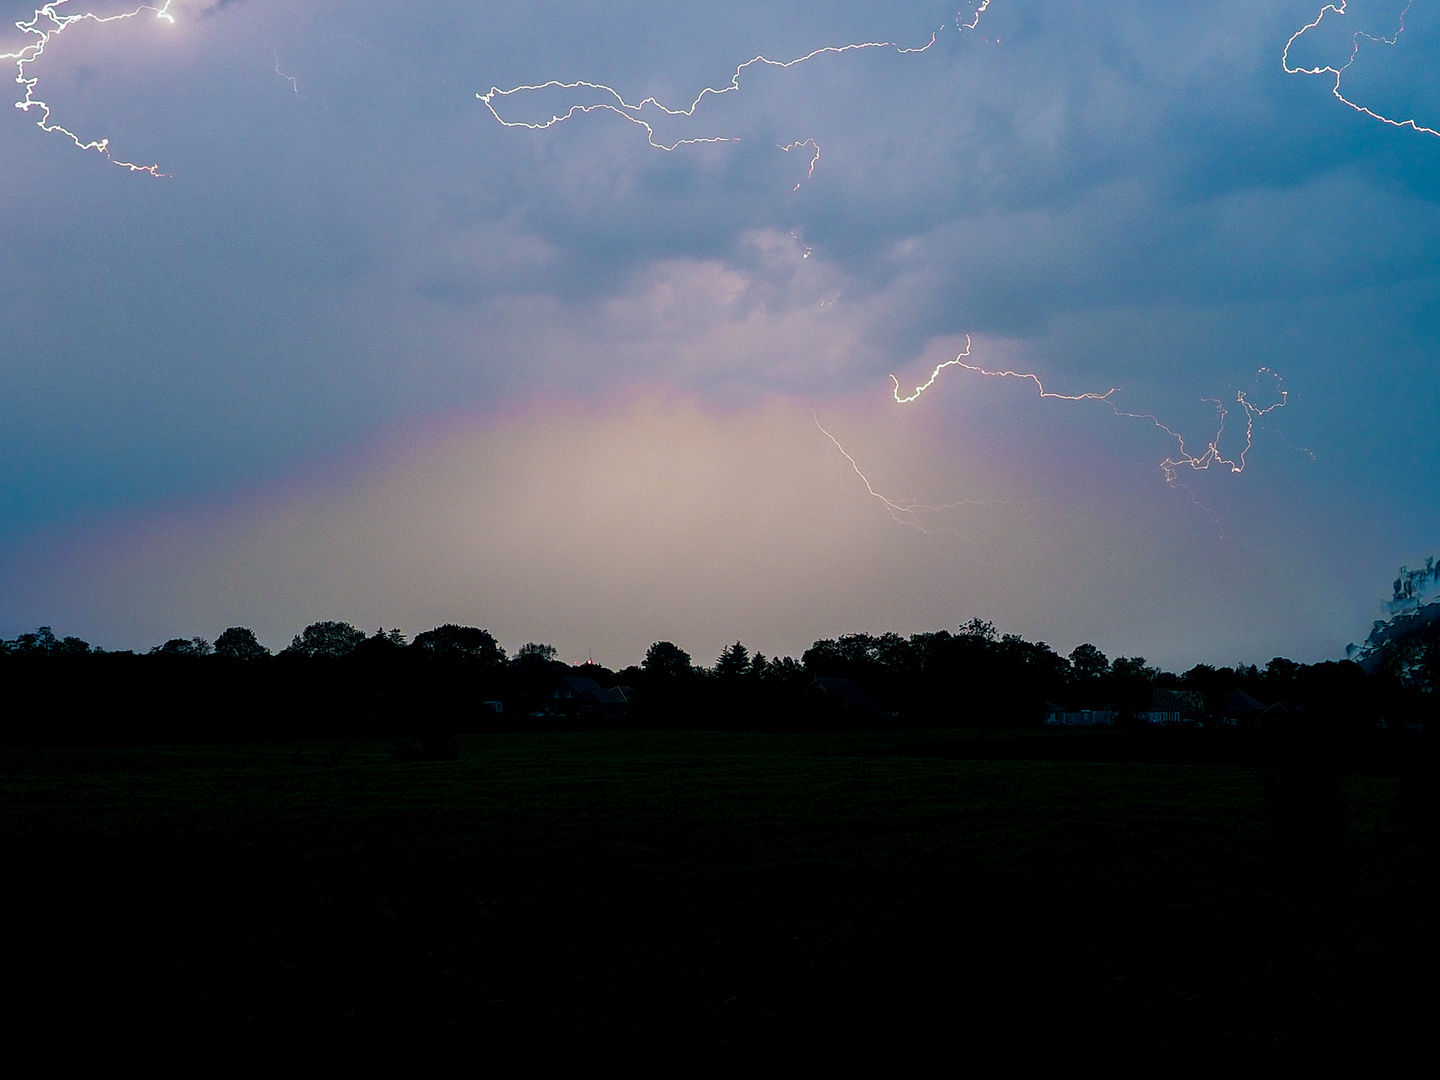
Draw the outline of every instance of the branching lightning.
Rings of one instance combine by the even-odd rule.
[[[921,47],[904,47],[892,42],[869,42],[823,47],[789,61],[778,61],[759,55],[738,65],[728,84],[720,87],[705,87],[686,108],[669,108],[652,96],[632,105],[614,87],[584,80],[565,82],[556,80],[504,89],[493,87],[485,94],[475,94],[503,126],[538,131],[548,129],[577,115],[598,111],[614,112],[646,130],[649,145],[657,149],[673,153],[679,146],[740,141],[737,136],[706,136],[681,139],[669,144],[657,140],[653,124],[641,115],[647,106],[669,117],[692,117],[706,98],[740,91],[740,78],[746,69],[756,64],[785,69],[826,54],[841,54],[849,51],[891,47],[901,54],[926,52],[937,40],[938,31]],[[593,90],[614,99],[590,105],[574,105],[562,115],[554,115],[543,122],[508,121],[499,114],[495,101],[515,94],[546,89]],[[781,149],[790,149],[814,141],[806,140]]]
[[[503,89],[494,86],[476,96],[501,126],[541,132],[582,114],[612,112],[644,130],[649,146],[670,153],[684,146],[738,142],[738,136],[720,134],[691,136],[667,142],[658,135],[656,126],[662,118],[692,119],[707,99],[740,92],[745,72],[753,66],[786,69],[820,57],[862,50],[893,49],[900,54],[924,53],[935,45],[943,26],[922,44],[906,47],[892,41],[870,41],[820,48],[785,62],[759,54],[737,66],[726,84],[704,88],[684,107],[669,107],[652,96],[633,103],[613,86],[586,80],[553,80]],[[947,368],[958,367],[983,377],[1020,379],[1032,382],[1040,398],[1071,402],[1102,401],[1117,417],[1146,420],[1174,441],[1174,449],[1158,463],[1167,483],[1184,488],[1178,481],[1183,470],[1204,471],[1217,467],[1241,474],[1253,445],[1256,421],[1286,404],[1289,393],[1279,387],[1279,376],[1262,367],[1256,376],[1275,378],[1278,400],[1266,406],[1255,405],[1244,391],[1237,392],[1234,405],[1210,398],[1216,409],[1216,428],[1201,450],[1193,452],[1185,437],[1152,414],[1123,411],[1114,399],[1120,388],[1071,394],[1050,391],[1036,374],[1007,370],[991,370],[969,362],[972,342],[968,335],[962,353],[934,367],[928,378],[906,395],[897,377],[892,376],[894,403],[911,405],[933,386]],[[503,113],[509,97],[548,90],[592,92],[600,100],[576,103],[540,122],[507,118]],[[936,506],[892,498],[878,491],[838,439],[812,414],[816,426],[844,457],[871,497],[879,501],[896,521],[925,531],[916,515],[973,504],[966,502]],[[1291,66],[1288,50],[1302,34],[1317,27],[1328,12],[1344,15],[1345,0],[1323,8],[1317,18],[1290,38],[1283,55],[1284,70],[1292,74],[1334,74],[1337,96],[1353,108],[1389,123],[1429,134],[1438,134],[1411,121],[1392,121],[1346,99],[1340,91],[1343,72],[1355,58],[1361,37],[1393,44],[1396,39],[1357,34],[1351,58],[1344,67],[1307,69]],[[1242,448],[1228,456],[1221,448],[1228,418],[1238,404],[1246,421]],[[785,153],[808,149],[810,157],[805,174],[794,190],[813,177],[821,157],[821,146],[811,136],[776,146]],[[992,0],[981,0],[968,15],[955,18],[956,31],[976,31]],[[812,249],[791,232],[807,258]]]
[[[966,334],[965,349],[954,358],[936,365],[927,380],[907,395],[902,395],[899,380],[892,374],[892,398],[900,405],[913,403],[933,386],[944,370],[955,366],[984,377],[1021,379],[1034,383],[1039,397],[1071,402],[1093,401],[1104,402],[1117,417],[1148,421],[1175,441],[1175,450],[1160,461],[1159,466],[1167,484],[1183,489],[1204,509],[1213,514],[1180,480],[1181,470],[1206,471],[1214,467],[1224,467],[1237,474],[1245,471],[1247,454],[1253,447],[1256,421],[1288,404],[1288,392],[1280,386],[1281,377],[1269,368],[1259,368],[1255,382],[1267,377],[1273,380],[1278,400],[1264,406],[1256,405],[1243,390],[1237,391],[1236,401],[1245,415],[1244,442],[1238,453],[1228,458],[1220,448],[1230,411],[1219,398],[1203,399],[1214,404],[1217,415],[1216,430],[1199,453],[1190,451],[1185,437],[1152,414],[1121,410],[1113,398],[1120,388],[1113,387],[1103,392],[1064,394],[1047,390],[1038,375],[1010,370],[990,370],[965,361],[971,356],[972,339]],[[896,521],[927,531],[915,520],[917,513],[953,509],[969,502],[934,506],[892,499],[875,489],[853,458],[817,418],[816,425],[839,450],[865,485],[868,493],[884,505]]]
[[[1209,440],[1203,453],[1197,456],[1188,452],[1183,436],[1170,428],[1151,414],[1137,414],[1117,411],[1117,415],[1139,419],[1148,419],[1158,428],[1176,440],[1179,455],[1166,457],[1160,464],[1168,483],[1175,484],[1180,469],[1187,467],[1194,471],[1204,471],[1213,465],[1229,467],[1231,473],[1242,473],[1246,465],[1246,456],[1253,446],[1255,421],[1284,406],[1288,401],[1288,391],[1279,388],[1280,377],[1268,368],[1261,368],[1257,373],[1257,382],[1261,376],[1269,376],[1275,379],[1279,400],[1265,407],[1256,406],[1247,397],[1244,391],[1237,391],[1236,401],[1244,409],[1245,421],[1244,445],[1234,458],[1227,458],[1219,451],[1219,443],[1224,431],[1227,411],[1220,399],[1206,399],[1215,405],[1217,412],[1217,429],[1214,437]]]
[[[503,89],[492,86],[488,92],[475,94],[502,126],[535,131],[546,130],[577,115],[600,111],[613,112],[645,130],[649,146],[671,153],[682,146],[738,142],[739,136],[714,135],[684,138],[668,143],[657,138],[654,124],[645,112],[657,122],[660,116],[690,119],[707,98],[738,92],[744,72],[753,66],[787,69],[819,57],[863,50],[892,48],[899,54],[924,53],[935,44],[943,25],[923,45],[906,47],[892,41],[873,41],[821,47],[791,60],[781,61],[758,55],[738,65],[727,84],[716,87],[705,87],[686,107],[670,108],[651,96],[632,104],[614,87],[585,80],[567,81],[555,80]],[[539,122],[508,120],[500,114],[498,105],[513,95],[550,89],[594,91],[605,99],[592,104],[574,104],[566,111]],[[820,148],[812,137],[777,147],[786,152],[808,145],[813,151],[806,178],[812,177],[820,156]],[[981,0],[967,22],[957,15],[955,22],[958,31],[975,30],[992,0]]]
[[[812,147],[813,153],[805,177],[806,181],[813,178],[815,169],[820,159],[820,149],[813,137],[805,140],[784,145],[776,145],[783,152],[788,153],[793,150],[807,146]],[[801,188],[803,181],[795,183],[791,191],[797,191]]]
[[[143,165],[118,159],[111,154],[108,138],[87,141],[69,129],[51,122],[52,110],[48,104],[35,96],[39,79],[28,70],[40,59],[49,44],[70,26],[83,21],[105,24],[132,18],[144,12],[153,12],[157,18],[173,24],[175,20],[169,9],[175,0],[165,0],[158,6],[143,4],[130,11],[108,16],[100,16],[93,13],[64,14],[59,10],[71,0],[54,0],[36,9],[31,19],[16,22],[16,28],[36,39],[17,52],[0,54],[0,60],[15,60],[17,69],[17,83],[24,87],[24,94],[15,107],[27,112],[38,107],[40,115],[37,125],[44,131],[68,137],[79,149],[96,151],[116,165],[134,172],[144,172],[156,177],[164,176],[157,165]]]
[[[812,417],[817,427],[833,444],[846,459],[855,473],[862,481],[870,495],[884,505],[893,519],[900,523],[908,525],[924,531],[922,526],[912,518],[917,507],[911,503],[897,503],[875,489],[853,458],[831,432],[826,429],[820,422],[817,415],[812,411]]]
[[[1326,4],[1313,20],[1290,37],[1282,51],[1282,68],[1289,75],[1332,75],[1334,81],[1332,90],[1333,96],[1350,108],[1385,124],[1400,128],[1409,128],[1417,133],[1440,137],[1440,130],[1424,126],[1413,119],[1398,120],[1379,113],[1346,97],[1342,87],[1344,72],[1355,62],[1360,50],[1362,40],[1392,46],[1396,45],[1405,28],[1404,20],[1414,0],[1407,2],[1399,17],[1397,30],[1393,36],[1373,35],[1358,30],[1352,36],[1352,50],[1346,62],[1338,67],[1323,65],[1312,67],[1292,66],[1289,57],[1290,48],[1306,33],[1319,27],[1328,14],[1333,13],[1337,18],[1346,16],[1348,0],[1339,0],[1339,4]]]
[[[962,506],[982,504],[975,500],[964,500],[944,505],[929,505],[911,501],[896,501],[876,490],[853,458],[831,432],[821,424],[816,414],[812,410],[812,417],[817,427],[832,443],[846,459],[855,473],[861,480],[870,495],[884,505],[893,520],[923,532],[929,532],[916,518],[921,512],[939,512],[956,509]]]
[[[1204,471],[1213,466],[1228,466],[1233,473],[1244,472],[1246,456],[1252,447],[1255,421],[1288,403],[1288,391],[1279,388],[1280,377],[1268,368],[1258,369],[1257,380],[1267,375],[1276,381],[1279,400],[1265,407],[1254,405],[1243,390],[1237,392],[1236,401],[1244,411],[1246,421],[1244,446],[1234,458],[1225,458],[1219,447],[1229,412],[1219,399],[1207,398],[1217,409],[1217,431],[1207,442],[1204,451],[1197,455],[1188,451],[1185,438],[1151,414],[1122,411],[1111,398],[1120,389],[1114,386],[1102,393],[1061,394],[1046,390],[1038,375],[1007,370],[989,370],[964,361],[971,355],[971,338],[967,334],[965,349],[953,359],[937,365],[926,382],[916,387],[913,393],[902,397],[899,380],[892,374],[894,400],[901,405],[915,401],[934,384],[943,370],[956,366],[983,376],[1028,380],[1034,383],[1041,397],[1069,401],[1104,401],[1118,417],[1148,420],[1176,441],[1176,455],[1165,457],[1160,466],[1169,484],[1176,481],[1180,469],[1187,467],[1195,471]]]
[[[1090,392],[1074,395],[1066,395],[1046,391],[1037,375],[1010,371],[992,371],[964,362],[971,353],[971,338],[967,333],[965,349],[953,359],[937,365],[925,383],[916,387],[912,394],[901,397],[899,380],[892,374],[894,400],[900,404],[907,404],[916,400],[931,387],[944,369],[957,366],[984,376],[1017,378],[1033,381],[1038,389],[1040,398],[1054,398],[1071,401],[1094,400],[1107,400],[1119,388],[1112,388],[1102,394]]]

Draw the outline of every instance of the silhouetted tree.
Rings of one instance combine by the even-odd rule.
[[[641,666],[646,675],[652,679],[671,680],[689,677],[693,672],[690,654],[668,641],[659,641],[652,644],[647,651]]]
[[[221,633],[214,642],[214,655],[233,659],[252,660],[270,656],[270,650],[259,642],[253,630],[243,627],[230,627]]]
[[[615,685],[616,676],[614,671],[591,659],[582,664],[576,665],[571,669],[576,677],[590,678],[603,688]]]
[[[553,645],[531,642],[527,642],[518,650],[514,659],[517,664],[525,664],[540,661],[548,662],[556,659],[557,649]]]
[[[1226,695],[1235,687],[1234,673],[1228,669],[1215,667],[1208,664],[1196,664],[1181,676],[1182,684],[1187,690],[1199,694],[1203,703],[1205,722],[1210,725],[1222,719]]]
[[[1262,687],[1268,698],[1274,700],[1291,697],[1294,679],[1301,665],[1284,657],[1274,657],[1267,664],[1261,676]]]
[[[206,737],[259,732],[257,716],[273,717],[263,734],[405,733],[409,738],[440,739],[500,722],[479,703],[504,700],[506,717],[551,707],[556,680],[568,675],[590,678],[606,688],[619,684],[635,690],[631,722],[657,726],[736,725],[804,730],[857,722],[955,726],[1006,726],[1038,723],[1047,700],[1076,707],[1114,706],[1127,723],[1149,707],[1155,687],[1198,693],[1209,719],[1222,719],[1237,688],[1285,708],[1268,716],[1300,745],[1340,744],[1384,718],[1400,724],[1433,719],[1440,692],[1440,621],[1390,645],[1396,656],[1366,667],[1347,662],[1302,666],[1278,656],[1263,667],[1195,665],[1181,676],[1156,670],[1139,657],[1108,658],[1091,642],[1078,646],[1066,660],[1043,643],[997,632],[993,623],[975,617],[954,630],[911,635],[854,633],[814,642],[800,660],[752,654],[739,640],[724,649],[709,676],[674,642],[656,641],[639,664],[616,674],[593,662],[573,668],[557,661],[555,646],[529,642],[510,661],[488,630],[448,623],[419,635],[410,647],[400,631],[381,628],[370,636],[344,622],[313,622],[284,651],[285,661],[242,670],[226,663],[189,663],[210,652],[229,661],[269,656],[248,627],[229,627],[211,648],[203,638],[173,638],[148,652],[158,659],[131,666],[132,653],[106,654],[76,637],[58,638],[48,625],[0,644],[9,715],[31,717],[101,715],[143,738],[184,738],[194,730],[197,702],[208,701]],[[848,679],[878,704],[880,717],[842,716],[816,679]],[[350,658],[345,663],[307,664],[311,657]]]
[[[896,633],[891,632],[882,635],[874,640],[873,654],[878,663],[886,670],[896,676],[910,676],[919,670],[918,654],[910,641]]]
[[[656,641],[648,648],[641,664],[641,678],[637,687],[640,693],[637,714],[644,725],[658,727],[689,726],[714,726],[718,721],[717,713],[725,709],[733,695],[726,694],[726,702],[718,702],[714,694],[704,695],[697,694],[699,673],[694,667],[689,653],[668,641]]]
[[[0,640],[0,654],[22,658],[55,657],[75,657],[104,652],[78,637],[70,636],[58,639],[49,626],[42,626],[32,633],[22,634],[10,641]]]
[[[508,666],[513,689],[521,708],[528,711],[548,697],[557,680],[569,674],[569,667],[556,659],[557,650],[553,645],[529,642],[520,648]]]
[[[978,617],[974,617],[958,629],[961,636],[978,638],[987,641],[995,641],[998,635],[997,629],[993,623]]]
[[[1039,724],[1043,718],[1046,701],[1063,695],[1071,676],[1071,664],[1043,642],[1030,642],[1017,635],[1006,634],[992,650],[996,659],[998,676],[1008,688],[1007,720],[1025,725]]]
[[[1110,662],[1106,654],[1093,644],[1086,643],[1078,646],[1069,654],[1069,662],[1077,683],[1083,687],[1094,687],[1110,672]]]
[[[286,652],[312,658],[320,657],[337,658],[349,655],[366,637],[364,632],[345,622],[335,621],[323,621],[308,625],[301,634],[294,637]]]
[[[1396,682],[1429,693],[1440,691],[1440,621],[1431,621],[1387,642],[1379,654],[1378,671]]]
[[[908,643],[912,652],[918,660],[922,668],[928,666],[954,636],[946,629],[934,632],[919,633],[911,635]]]
[[[766,678],[788,684],[797,685],[808,682],[809,678],[802,664],[789,656],[772,660],[766,669]]]
[[[1149,708],[1155,680],[1159,670],[1147,665],[1144,657],[1119,657],[1111,665],[1112,692],[1118,713],[1117,725],[1124,726],[1138,722],[1136,714]]]
[[[1440,624],[1433,624],[1425,631],[1422,641],[1422,646],[1415,671],[1418,682],[1422,689],[1431,694],[1440,692]]]
[[[382,626],[375,633],[358,644],[350,655],[357,659],[385,661],[396,659],[406,644],[404,634],[396,628],[386,632]]]
[[[548,688],[543,684],[567,673],[568,667],[556,659],[557,649],[552,645],[532,642],[528,642],[519,649],[509,665],[517,680],[537,692]]]
[[[162,645],[154,647],[148,651],[152,655],[158,654],[167,655],[197,657],[211,655],[212,647],[206,639],[197,636],[189,639],[177,638],[168,640]]]
[[[734,644],[725,648],[716,662],[714,672],[717,677],[726,680],[735,680],[750,671],[750,659],[748,650],[738,639]]]
[[[822,639],[814,642],[802,655],[801,662],[812,677],[843,677],[846,669],[846,658],[838,642],[832,639]]]
[[[60,643],[49,626],[40,626],[35,632],[20,635],[11,643],[11,650],[14,655],[24,658],[52,656],[58,654]]]
[[[1303,717],[1304,728],[1311,735],[1328,735],[1347,729],[1373,729],[1375,722],[1380,719],[1375,690],[1376,680],[1368,676],[1360,666],[1348,660],[1310,665],[1298,672],[1295,683],[1298,709]]]
[[[847,634],[838,639],[817,641],[801,657],[806,670],[815,678],[846,678],[862,688],[872,697],[890,707],[896,699],[899,685],[915,667],[914,652],[909,643],[896,634],[888,634],[878,638],[867,634]]]
[[[505,651],[487,630],[474,627],[446,624],[417,635],[411,647],[421,654],[443,657],[465,658],[486,667],[499,667],[506,662]],[[528,649],[550,650],[542,658],[547,660],[554,659],[554,646],[538,646],[531,643],[521,648],[522,655]]]

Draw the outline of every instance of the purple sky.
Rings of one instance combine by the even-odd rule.
[[[1421,561],[1439,537],[1440,136],[1386,124],[1336,100],[1333,75],[1286,75],[1281,50],[1320,10],[1312,3],[1105,4],[994,0],[976,30],[958,31],[954,4],[736,3],[689,10],[665,3],[173,2],[171,15],[67,27],[28,70],[54,121],[166,176],[136,175],[37,127],[38,111],[0,109],[0,636],[45,624],[120,649],[247,624],[272,646],[325,617],[419,632],[446,620],[489,627],[510,650],[531,639],[620,666],[667,637],[707,662],[736,637],[769,654],[797,653],[819,636],[951,628],[977,615],[1066,652],[1083,641],[1166,665],[1332,659],[1366,634],[1399,563]],[[495,88],[582,80],[682,108],[758,54],[786,61],[822,47],[877,40],[922,47],[921,53],[879,47],[742,72],[738,91],[704,100],[690,117],[643,111],[658,140],[732,138],[663,152],[615,112],[581,113],[541,131],[503,125],[476,96]],[[1342,91],[1377,114],[1440,129],[1440,1],[1415,0],[1393,45],[1363,37]],[[1394,37],[1404,2],[1351,3],[1291,45],[1292,68],[1345,65],[1357,33]],[[1288,400],[1256,421],[1244,471],[1161,467],[1178,449],[1150,414],[1205,456],[1219,399],[1230,411],[1217,455],[1234,460],[1245,445],[1242,394],[1261,407]],[[505,121],[530,123],[614,97],[554,87],[491,100]],[[1057,395],[1115,392],[1107,402],[1040,397],[1035,383],[948,367],[918,401],[896,404],[890,374],[909,390],[966,346],[977,368],[1034,373]],[[35,8],[0,0],[7,28]],[[19,30],[0,33],[0,53],[26,45]]]

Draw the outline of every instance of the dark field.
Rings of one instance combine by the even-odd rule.
[[[1219,766],[974,759],[953,755],[957,734],[756,735],[636,732],[465,736],[458,761],[393,764],[388,743],[311,744],[261,747],[2,751],[5,946],[10,1030],[69,1052],[164,1054],[195,1042],[279,1064],[293,1039],[329,1054],[418,1053],[462,1043],[475,1058],[602,1053],[746,1066],[757,1052],[867,1054],[1000,1065],[1036,1058],[1162,1062],[1310,1059],[1357,1051],[1375,1057],[1430,1043],[1435,969],[1433,838],[1427,801],[1395,780]]]

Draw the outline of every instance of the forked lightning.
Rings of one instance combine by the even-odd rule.
[[[85,21],[103,24],[134,18],[144,12],[152,12],[160,19],[172,24],[176,21],[170,11],[173,0],[165,0],[158,6],[145,4],[126,12],[108,16],[100,16],[90,12],[66,14],[61,11],[71,0],[54,0],[36,9],[31,19],[18,21],[15,27],[35,39],[16,52],[0,54],[0,60],[14,60],[17,68],[17,81],[25,90],[16,107],[27,112],[39,108],[41,117],[36,124],[46,132],[57,133],[69,138],[79,149],[96,151],[116,165],[134,172],[144,172],[156,177],[163,176],[157,165],[143,165],[118,159],[112,155],[108,138],[88,140],[52,121],[52,108],[35,94],[39,79],[29,70],[41,57],[47,48],[66,28]]]

